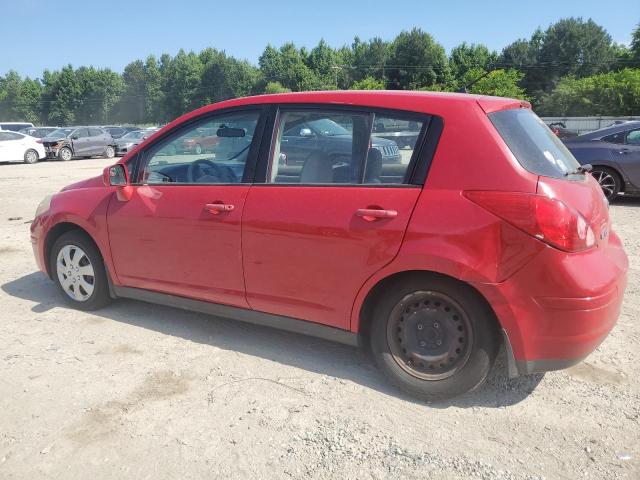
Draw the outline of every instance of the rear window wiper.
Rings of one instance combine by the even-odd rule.
[[[574,170],[572,171],[566,172],[564,175],[566,176],[580,174],[590,172],[593,168],[591,164],[583,164],[585,165],[581,165]]]

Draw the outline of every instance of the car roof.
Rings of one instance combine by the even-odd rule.
[[[575,141],[588,140],[595,139],[637,128],[640,128],[640,121],[629,121],[614,125],[600,129],[575,137],[571,140]]]
[[[391,90],[370,90],[366,91],[350,90],[298,92],[252,96],[233,99],[205,106],[186,114],[171,122],[164,129],[171,128],[191,118],[207,112],[231,107],[255,105],[282,103],[314,104],[314,103],[395,109],[417,112],[424,112],[437,115],[444,114],[452,108],[468,107],[473,105],[479,106],[488,114],[496,111],[513,108],[531,108],[529,102],[515,99],[458,93],[440,92],[426,92]]]

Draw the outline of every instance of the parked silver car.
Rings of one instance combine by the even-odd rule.
[[[147,138],[157,131],[157,129],[145,129],[130,132],[119,138],[115,140],[116,155],[120,156],[124,155],[136,146],[141,143]]]
[[[115,141],[108,132],[99,127],[87,126],[89,127],[69,127],[57,129],[41,139],[44,146],[48,158],[54,158],[67,161],[75,157],[87,157],[101,155],[111,158],[115,156]]]

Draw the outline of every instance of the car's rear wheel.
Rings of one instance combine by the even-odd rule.
[[[493,314],[484,301],[471,288],[452,279],[440,276],[411,278],[395,285],[377,304],[371,331],[371,345],[377,362],[391,382],[408,393],[426,400],[444,400],[472,390],[485,380],[493,364],[499,348],[499,334]]]
[[[622,186],[622,182],[618,173],[611,169],[604,167],[597,166],[592,169],[591,174],[598,182],[606,198],[610,200],[614,199],[620,191]]]
[[[106,147],[105,152],[105,156],[110,159],[111,157],[112,159],[115,155],[115,151],[114,147],[109,145],[109,146]]]
[[[63,147],[59,150],[58,155],[59,159],[63,161],[68,161],[72,159],[73,155],[72,150],[68,147]]]
[[[200,144],[196,144],[194,149],[195,153],[195,154],[199,155],[202,154],[203,150],[202,146]]]
[[[25,163],[29,164],[33,164],[38,162],[39,158],[39,156],[37,151],[33,149],[29,149],[25,152],[24,159]]]
[[[58,288],[65,302],[80,310],[93,310],[101,308],[110,302],[106,272],[102,258],[93,241],[80,231],[70,231],[58,238],[51,249],[49,261],[50,265],[50,271]]]

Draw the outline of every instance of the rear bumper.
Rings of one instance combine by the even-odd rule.
[[[583,360],[601,344],[615,325],[619,315],[625,290],[628,261],[618,237],[612,232],[608,245],[581,254],[566,254],[550,248],[546,249],[520,271],[501,284],[475,284],[491,304],[501,324],[509,361],[509,374],[513,376],[566,368]]]

